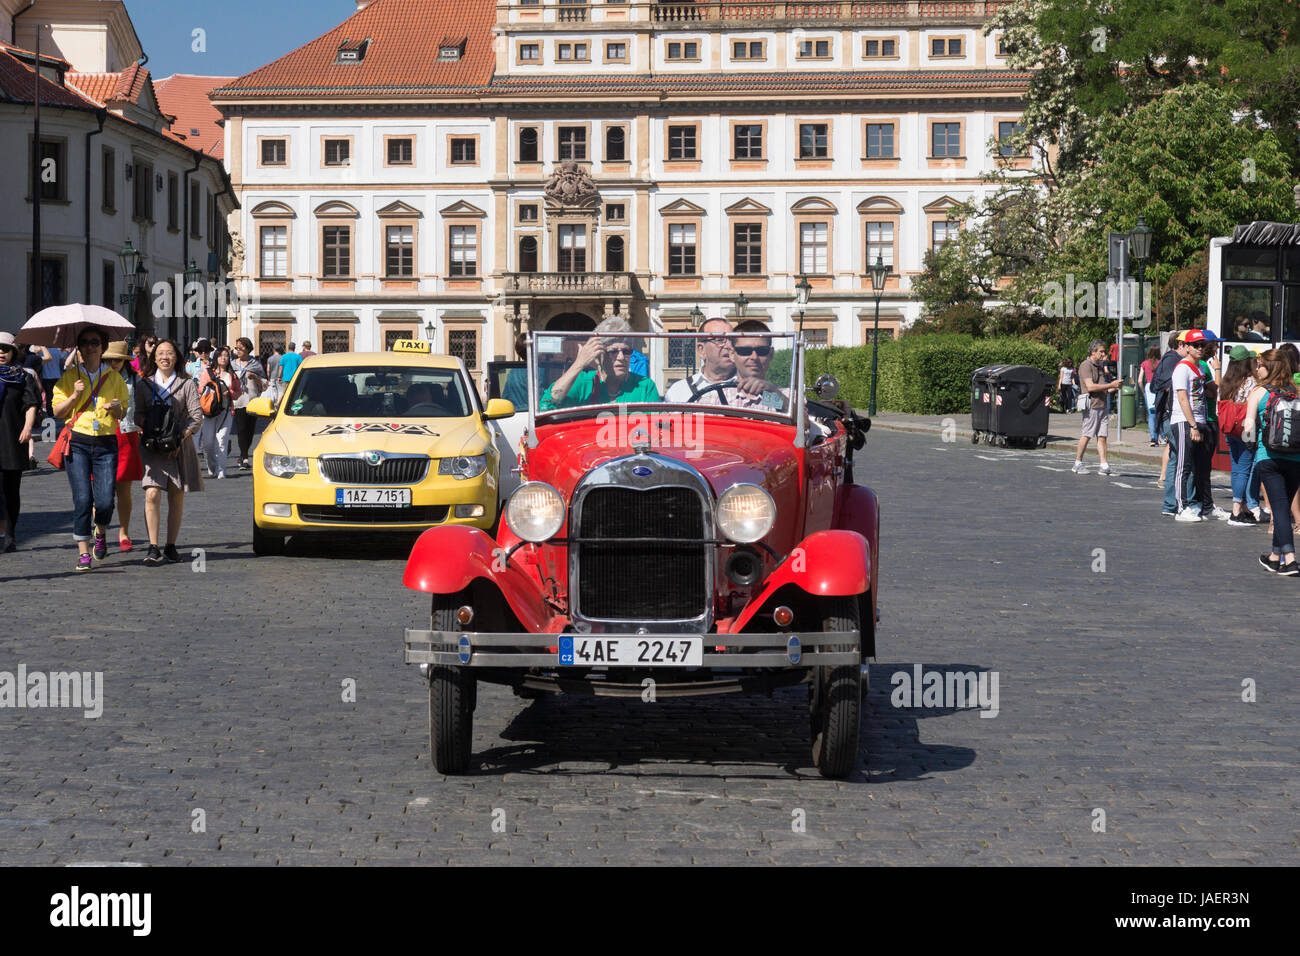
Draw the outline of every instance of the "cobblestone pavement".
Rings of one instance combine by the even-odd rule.
[[[1194,528],[1163,519],[1149,466],[1119,465],[1113,478],[1068,473],[1070,455],[945,444],[936,435],[873,432],[858,476],[874,484],[883,501],[879,662],[871,665],[863,764],[848,781],[822,781],[811,767],[803,693],[676,702],[521,700],[493,685],[481,688],[475,735],[476,772],[444,779],[429,764],[424,688],[415,669],[402,664],[402,628],[428,621],[428,599],[400,586],[408,543],[316,539],[291,544],[289,557],[254,559],[250,547],[251,479],[239,474],[188,498],[181,543],[187,563],[151,569],[115,553],[92,573],[74,576],[66,478],[47,469],[24,480],[21,552],[0,556],[0,593],[6,624],[0,671],[102,671],[103,716],[62,709],[0,709],[0,863],[295,864],[670,862],[674,863],[1287,864],[1297,861],[1297,580],[1268,576],[1255,562],[1267,534],[1208,521]],[[893,707],[891,677],[919,665],[926,671],[972,671],[999,676],[996,718],[973,707]],[[1245,679],[1256,682],[1256,702],[1242,701]],[[346,680],[355,681],[355,702],[344,702]]]

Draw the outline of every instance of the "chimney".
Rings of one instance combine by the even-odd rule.
[[[368,6],[369,6],[372,0],[356,0],[356,4],[357,12],[363,11]]]

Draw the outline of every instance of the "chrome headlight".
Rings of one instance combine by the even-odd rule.
[[[488,455],[460,456],[440,459],[437,473],[441,476],[453,476],[458,480],[463,480],[475,478],[483,474],[487,467]]]
[[[722,493],[717,502],[715,513],[718,527],[726,538],[737,543],[752,543],[764,538],[773,527],[775,520],[775,504],[770,495],[760,486],[747,483],[741,483],[732,486]]]
[[[262,457],[265,470],[270,474],[276,477],[291,477],[295,474],[309,474],[308,459],[304,457],[298,457],[266,454]]]
[[[547,540],[555,535],[563,525],[565,517],[565,503],[557,490],[543,482],[529,482],[522,485],[511,495],[505,510],[505,519],[510,530],[523,540],[536,543]]]

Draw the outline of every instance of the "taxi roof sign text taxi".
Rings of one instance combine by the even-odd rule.
[[[405,339],[394,341],[392,347],[393,352],[420,353],[427,354],[431,351],[429,341]]]

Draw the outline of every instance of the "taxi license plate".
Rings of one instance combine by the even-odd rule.
[[[337,507],[380,507],[403,508],[411,507],[412,499],[412,492],[410,488],[337,488],[335,503]]]
[[[586,637],[562,636],[559,640],[559,663],[563,666],[600,666],[649,667],[702,666],[702,638],[648,638],[632,636],[614,637]]]

